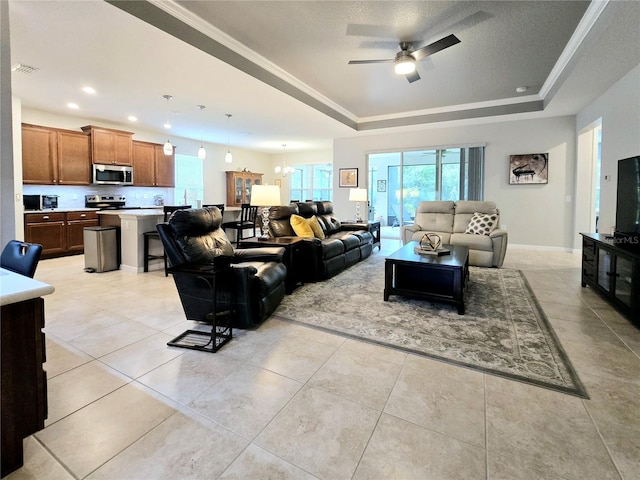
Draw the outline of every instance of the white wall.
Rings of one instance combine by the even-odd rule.
[[[338,168],[359,167],[360,187],[367,186],[366,154],[376,152],[431,147],[486,143],[485,162],[485,199],[495,201],[501,212],[501,223],[508,225],[510,244],[566,248],[572,248],[573,226],[573,196],[575,145],[575,116],[563,116],[550,118],[506,121],[473,125],[432,128],[403,133],[381,134],[338,139],[334,141],[334,173]],[[544,185],[508,185],[509,155],[525,153],[549,153],[549,183]],[[347,188],[338,188],[338,177],[334,174],[334,196],[336,212],[350,211]]]
[[[617,161],[632,156],[640,155],[640,65],[638,65],[603,94],[579,113],[576,118],[576,130],[580,132],[599,118],[602,120],[601,184],[600,199],[600,232],[608,233],[615,222],[617,182]]]

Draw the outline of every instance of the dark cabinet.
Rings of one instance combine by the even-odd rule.
[[[1,391],[2,469],[1,475],[5,476],[23,465],[23,439],[44,428],[44,422],[48,415],[47,402],[46,373],[43,367],[46,357],[44,327],[44,302],[42,298],[36,298],[2,306],[0,315],[1,323]]]
[[[43,245],[42,257],[47,258],[84,253],[84,227],[99,226],[98,214],[94,211],[76,211],[74,212],[31,213],[25,214],[25,240],[30,243],[38,243]]]
[[[582,279],[581,283],[583,287],[590,286],[621,311],[637,322],[640,321],[640,254],[622,248],[616,244],[613,238],[598,234],[582,234],[583,238],[582,263]]]

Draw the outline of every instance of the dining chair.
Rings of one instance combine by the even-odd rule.
[[[255,237],[256,235],[256,220],[258,207],[246,203],[241,205],[240,220],[222,223],[222,227],[225,231],[228,229],[236,230],[236,247],[240,247],[240,241],[246,238]],[[245,236],[244,231],[250,229],[253,231],[252,235]]]
[[[28,277],[33,278],[42,252],[42,245],[23,242],[16,240],[10,240],[3,250],[0,259],[0,267]]]

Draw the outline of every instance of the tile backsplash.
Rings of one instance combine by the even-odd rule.
[[[67,186],[45,185],[23,185],[23,194],[36,194],[59,195],[59,208],[64,209],[85,208],[85,195],[125,195],[126,199],[126,206],[133,207],[142,207],[153,206],[155,197],[159,195],[164,197],[165,202],[171,203],[174,195],[173,188],[133,187],[92,185],[88,186]]]

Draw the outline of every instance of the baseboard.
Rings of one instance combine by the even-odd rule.
[[[524,249],[531,250],[550,251],[554,251],[572,253],[579,253],[581,250],[568,247],[563,247],[545,246],[535,245],[515,244],[509,243],[506,249]]]

